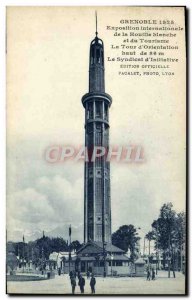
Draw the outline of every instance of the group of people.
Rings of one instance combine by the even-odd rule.
[[[154,280],[155,280],[155,269],[150,267],[149,265],[147,268],[147,281]]]
[[[82,294],[84,293],[85,283],[85,279],[80,272],[70,271],[70,278],[72,290],[72,294],[75,294],[76,284],[77,286],[76,279],[77,277],[78,279],[78,285]],[[94,294],[95,294],[95,290],[96,280],[93,273],[92,273],[91,277],[90,281],[91,293]],[[90,273],[88,274],[87,272],[87,279],[89,279],[90,277]]]

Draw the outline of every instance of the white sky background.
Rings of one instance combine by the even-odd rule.
[[[44,149],[49,145],[58,144],[79,146],[84,144],[84,110],[80,99],[88,90],[88,74],[89,46],[95,31],[94,8],[89,9],[81,8],[81,13],[77,8],[71,9],[53,8],[10,8],[8,14],[7,105],[8,109],[7,120],[7,211],[8,239],[21,240],[24,232],[26,239],[36,236],[44,230],[48,232],[65,233],[70,223],[73,227],[74,237],[83,240],[83,163],[75,163],[55,165],[48,165],[43,158]],[[111,163],[112,231],[124,224],[132,224],[147,232],[153,220],[158,217],[159,210],[163,203],[171,201],[177,211],[185,209],[185,127],[184,56],[177,67],[176,76],[172,78],[162,77],[138,78],[117,76],[117,64],[107,63],[106,59],[111,53],[112,33],[106,30],[106,25],[117,25],[120,18],[137,18],[139,13],[131,8],[102,9],[98,8],[99,36],[103,39],[105,48],[105,70],[106,91],[114,98],[110,111],[110,145],[119,145],[138,144],[144,147],[146,163],[127,165]],[[154,18],[154,11],[143,11],[144,18]],[[180,33],[179,40],[182,53],[183,37]],[[160,14],[165,18],[165,11],[159,9],[156,15]],[[174,15],[182,21],[178,10]],[[139,17],[143,18],[140,10]]]

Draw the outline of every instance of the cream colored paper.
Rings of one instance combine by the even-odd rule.
[[[27,242],[41,236],[44,229],[47,233],[66,236],[69,224],[73,223],[75,239],[83,240],[83,202],[84,170],[82,162],[75,162],[48,164],[45,160],[45,150],[51,145],[72,145],[78,147],[84,144],[84,109],[80,99],[88,90],[89,46],[95,35],[95,9],[98,15],[98,35],[104,42],[106,92],[112,96],[113,102],[110,111],[110,145],[141,145],[144,150],[144,162],[140,164],[111,163],[112,233],[124,224],[133,224],[137,227],[143,227],[145,232],[149,231],[151,224],[158,216],[160,208],[165,202],[172,202],[176,212],[185,211],[186,197],[186,57],[185,30],[185,13],[183,7],[114,7],[7,7],[7,167],[7,241],[21,241],[24,234]],[[141,69],[141,76],[129,75],[119,75],[119,71],[136,71],[132,69],[119,69],[120,62],[110,60],[114,57],[131,57],[122,55],[122,49],[112,49],[112,45],[122,45],[121,40],[128,38],[114,36],[115,30],[107,29],[107,26],[116,27],[137,26],[133,24],[125,24],[123,20],[174,20],[174,26],[183,27],[183,31],[174,31],[176,38],[169,38],[169,43],[178,46],[178,50],[165,50],[165,57],[178,59],[178,63],[170,63],[172,75],[143,75]],[[64,287],[46,289],[36,284],[8,282],[8,292],[21,293],[65,293]],[[184,282],[177,279],[179,287],[177,293],[184,293]],[[102,282],[101,289],[103,293],[114,293],[114,289],[106,290]],[[117,285],[115,292],[128,294],[130,290],[119,290]],[[170,293],[171,287],[166,286],[162,293]],[[120,30],[116,32],[136,32],[136,30]],[[142,290],[135,288],[135,294],[142,294]],[[156,289],[151,288],[151,293],[156,293]],[[129,41],[124,45],[132,45]],[[136,58],[142,56],[137,53]]]

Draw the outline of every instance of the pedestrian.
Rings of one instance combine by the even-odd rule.
[[[152,280],[155,280],[155,271],[153,267],[152,272]]]
[[[150,281],[151,277],[150,267],[148,265],[147,270],[147,280]]]
[[[147,280],[150,281],[151,273],[150,275],[150,270],[148,270],[147,273]]]
[[[87,279],[91,278],[90,277],[90,273],[88,269],[87,274]]]
[[[81,293],[83,294],[84,293],[85,279],[81,276],[83,275],[80,275],[78,284],[80,288]]]
[[[76,294],[75,293],[76,282],[75,277],[72,276],[71,279],[72,293],[72,294]]]
[[[94,274],[92,274],[90,282],[91,290],[92,294],[95,294],[95,290],[96,280],[94,276]]]
[[[76,273],[74,269],[73,274],[73,276],[76,280]]]
[[[69,276],[70,276],[70,280],[73,276],[73,271],[70,271]]]
[[[79,270],[78,272],[78,276],[77,274],[78,278],[79,279],[81,274]]]

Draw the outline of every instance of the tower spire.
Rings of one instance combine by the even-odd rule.
[[[97,30],[97,11],[95,11],[95,15],[96,27],[96,32],[95,33],[97,38],[98,33]]]

